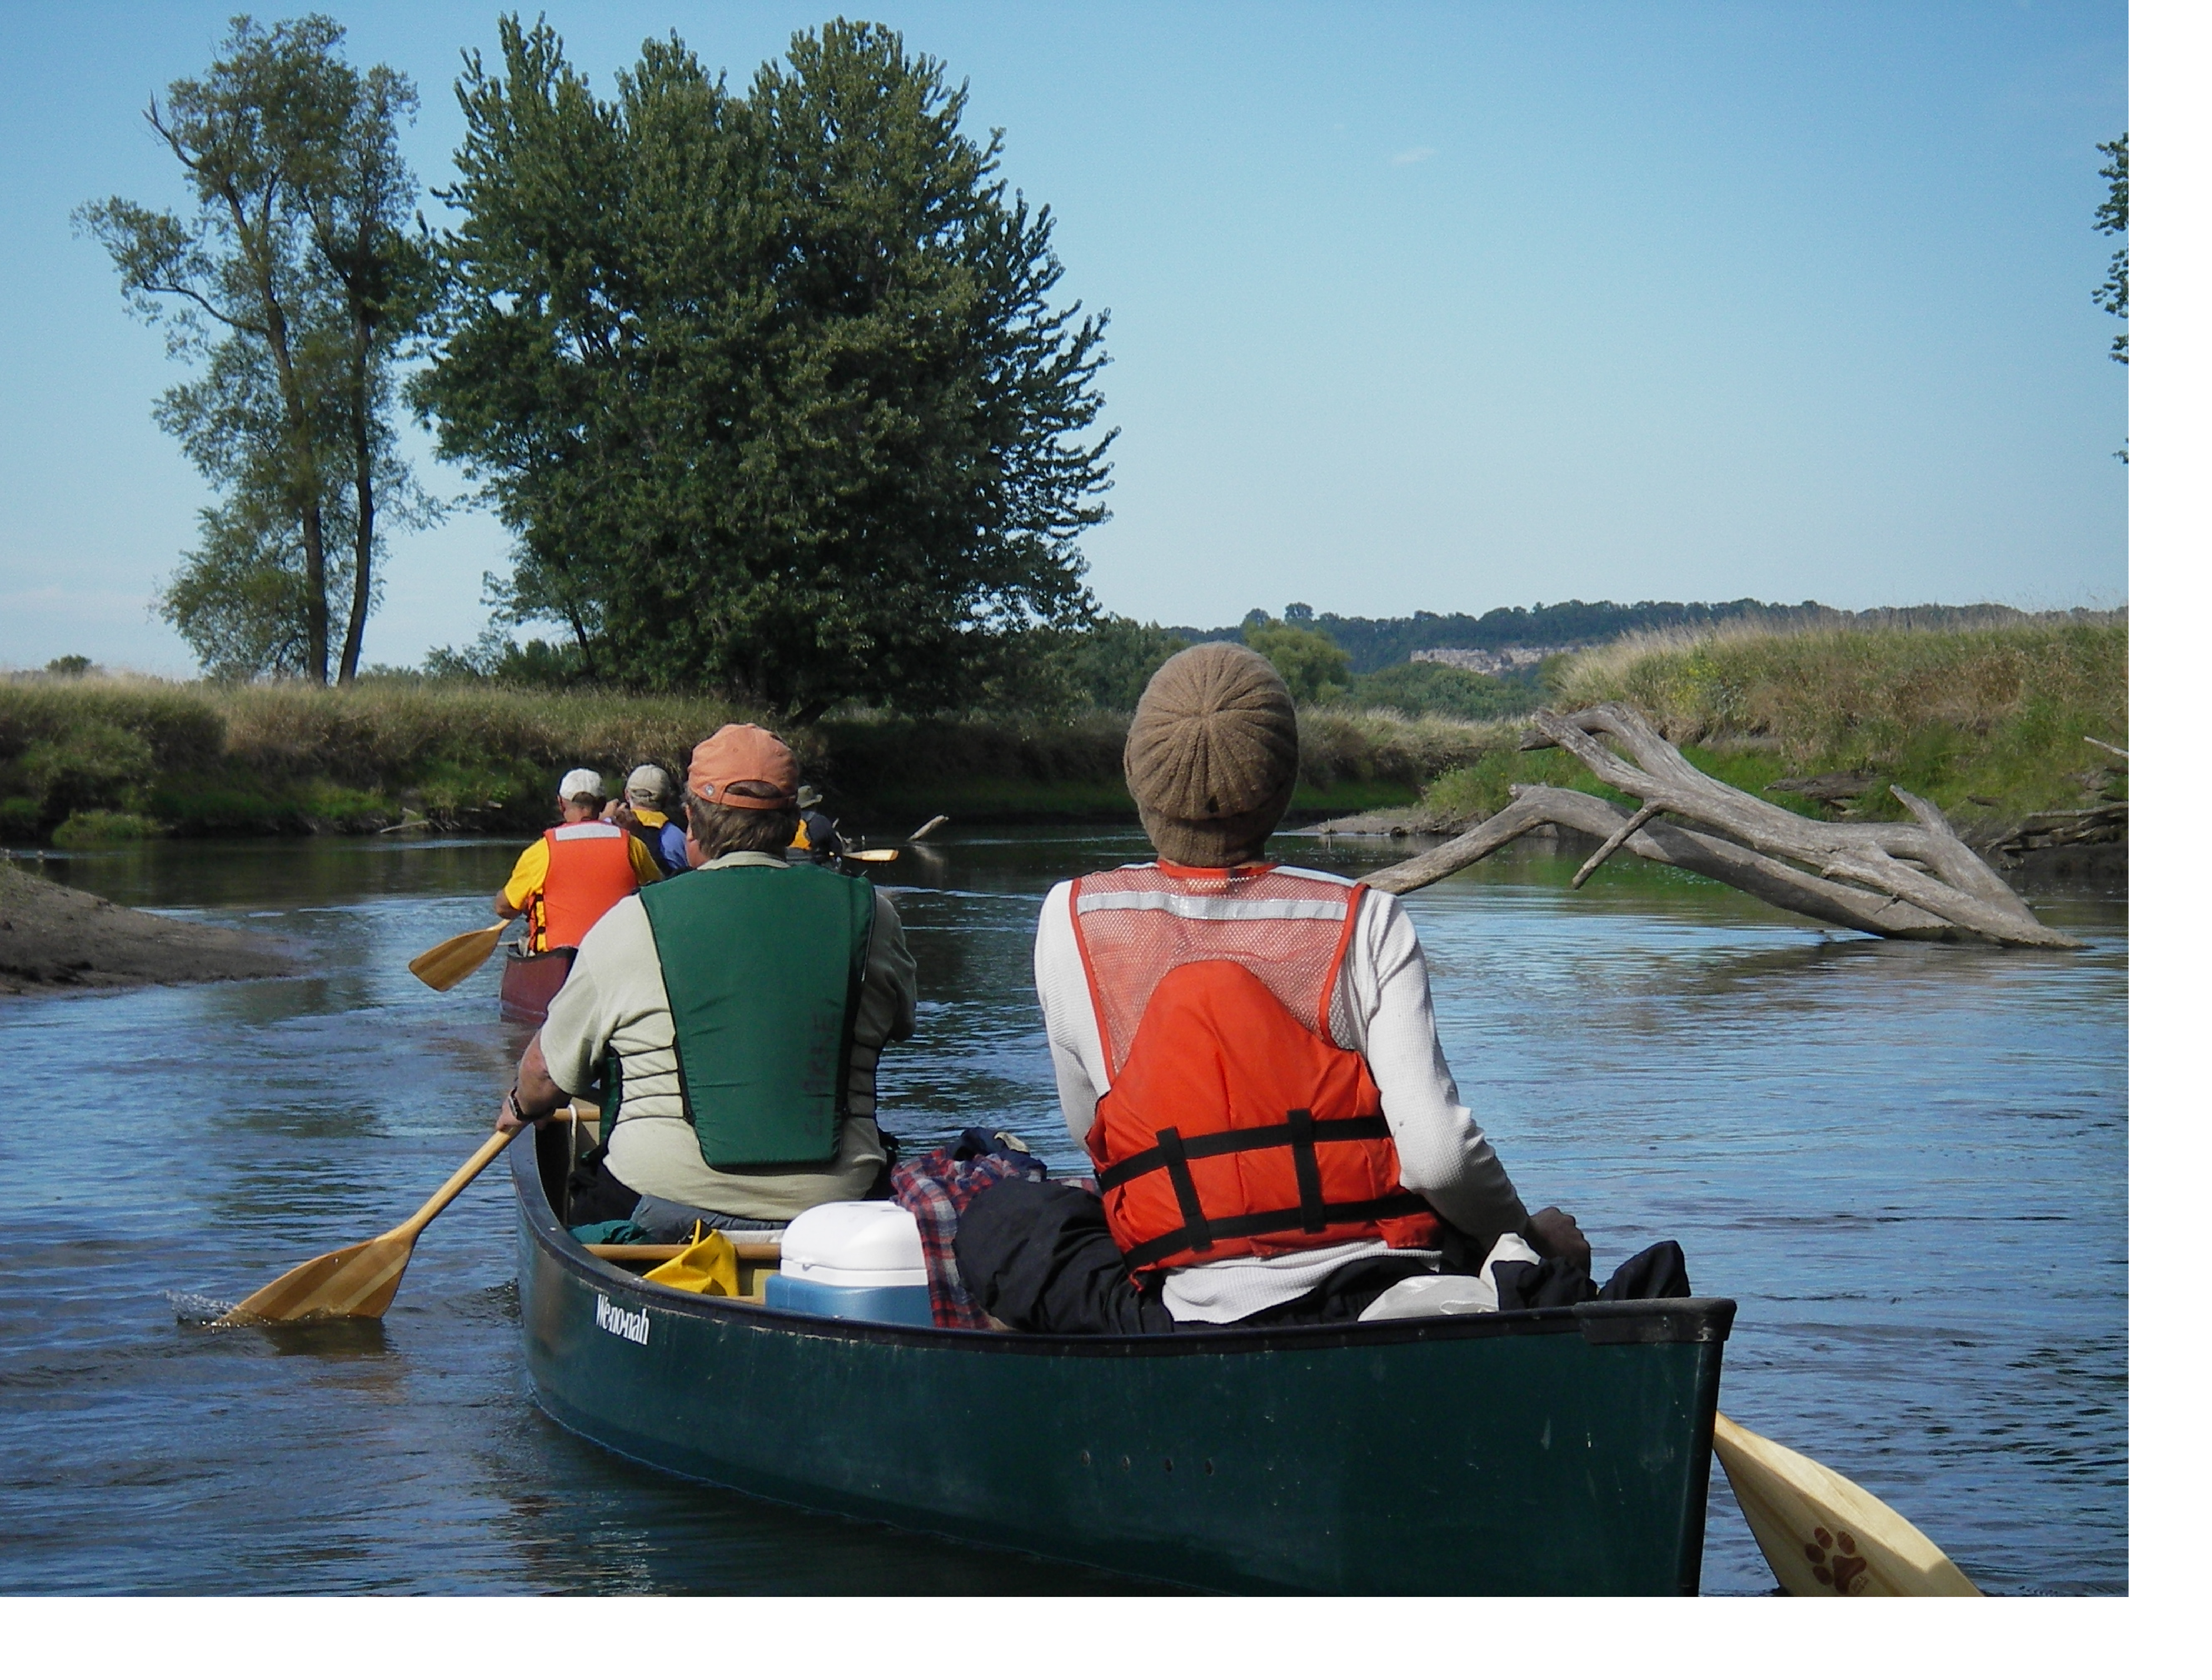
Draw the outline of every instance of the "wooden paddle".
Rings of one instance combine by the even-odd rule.
[[[671,1244],[595,1244],[584,1245],[593,1257],[621,1262],[664,1262],[684,1253],[691,1245],[678,1243]],[[759,1263],[775,1262],[781,1257],[779,1242],[732,1242],[732,1246],[738,1260]]]
[[[458,935],[426,950],[410,962],[408,970],[432,988],[443,993],[477,971],[491,954],[508,924],[503,922],[490,927]]]
[[[842,855],[848,861],[866,864],[884,864],[895,861],[900,855],[898,849],[885,848],[860,850],[847,850]]]
[[[1791,1596],[1983,1596],[1935,1543],[1899,1513],[1856,1484],[1818,1463],[1746,1429],[1716,1413],[1714,1444],[1740,1507],[1780,1586]]]
[[[511,1142],[516,1135],[495,1131],[413,1216],[382,1236],[306,1261],[255,1293],[214,1322],[221,1326],[343,1318],[380,1318],[391,1305],[421,1232]],[[574,1109],[562,1109],[553,1117],[572,1121],[578,1117]]]
[[[1782,1588],[1793,1596],[1984,1596],[1944,1553],[1905,1519],[1856,1484],[1815,1461],[1751,1432],[1716,1412],[1714,1445],[1747,1524]],[[1399,897],[1431,883],[1453,871],[1444,870],[1395,886]],[[1576,885],[1603,858],[1586,865]]]

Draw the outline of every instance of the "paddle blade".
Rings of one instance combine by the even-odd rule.
[[[478,969],[491,954],[506,927],[504,923],[453,937],[422,953],[410,962],[409,971],[435,990],[447,991]]]
[[[847,860],[866,864],[883,864],[895,861],[900,854],[897,849],[872,849],[865,850],[849,851],[842,854]]]
[[[1982,1596],[1973,1585],[1933,1542],[1897,1513],[1848,1479],[1717,1414],[1713,1441],[1737,1501],[1778,1583],[1791,1596]]]
[[[220,1326],[334,1318],[380,1318],[391,1304],[411,1256],[413,1238],[389,1234],[304,1262],[251,1296],[215,1322]]]

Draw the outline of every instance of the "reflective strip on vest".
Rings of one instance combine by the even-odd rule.
[[[549,851],[547,870],[536,917],[541,951],[576,947],[601,916],[638,887],[637,874],[630,859],[629,835],[614,825],[597,821],[564,825],[544,831]]]
[[[1083,878],[1071,890],[1071,913],[1110,1075],[1088,1140],[1109,1224],[1133,1274],[1248,1255],[1268,1256],[1378,1238],[1399,1248],[1432,1244],[1438,1227],[1426,1204],[1400,1184],[1395,1148],[1364,1058],[1334,1044],[1328,1017],[1364,888],[1337,878],[1281,868],[1188,871],[1145,864]]]
[[[1262,866],[1207,871],[1174,870],[1154,864],[1135,865],[1083,878],[1070,892],[1077,940],[1091,983],[1109,1079],[1118,1075],[1154,989],[1169,971],[1185,962],[1225,957],[1249,968],[1304,1027],[1328,1041],[1328,1004],[1362,889],[1335,876]]]

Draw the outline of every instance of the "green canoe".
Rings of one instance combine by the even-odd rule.
[[[1085,1338],[914,1329],[822,1319],[655,1286],[592,1256],[567,1234],[545,1191],[565,1182],[566,1136],[549,1129],[537,1150],[511,1149],[520,1208],[520,1292],[526,1357],[540,1405],[572,1432],[647,1464],[765,1499],[1204,1588],[1343,1593],[1694,1593],[1698,1583],[1720,1360],[1735,1306],[1723,1299],[1634,1302],[1332,1328]],[[1020,1440],[1017,1452],[970,1443]]]

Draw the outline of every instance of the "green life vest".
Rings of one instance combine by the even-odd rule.
[[[720,1172],[823,1166],[834,1160],[845,1117],[853,1026],[860,999],[874,915],[873,889],[864,880],[817,867],[738,866],[696,870],[651,886],[640,893],[651,925],[674,1022],[675,1047],[684,1105],[707,1165]]]

